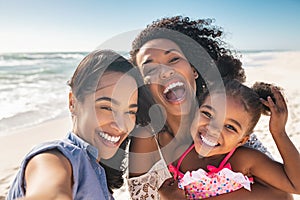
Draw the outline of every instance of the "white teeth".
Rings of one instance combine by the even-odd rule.
[[[170,84],[168,87],[167,86],[163,92],[165,94],[168,92],[170,92],[168,91],[174,88],[179,86],[183,86],[184,84],[181,82],[177,82]]]
[[[206,145],[214,147],[215,146],[219,143],[211,141],[210,140],[201,135],[200,136],[202,140]]]
[[[115,143],[119,141],[121,137],[119,136],[111,136],[103,132],[99,132],[99,135],[106,140],[110,142]]]

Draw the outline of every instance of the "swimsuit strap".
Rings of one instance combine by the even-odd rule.
[[[177,173],[179,172],[179,168],[183,160],[188,153],[193,149],[195,145],[193,143],[181,156],[179,159],[179,160],[176,167]]]
[[[235,148],[231,150],[222,161],[219,166],[219,168],[223,168],[227,162],[234,152],[235,152],[236,148]]]
[[[156,137],[154,137],[154,139],[156,142],[156,143],[160,157],[160,159],[164,159],[163,155],[161,151],[160,146]]]

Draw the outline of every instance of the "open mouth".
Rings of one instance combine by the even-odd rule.
[[[207,138],[202,135],[200,135],[200,137],[204,144],[206,144],[208,146],[215,147],[220,145],[218,142],[214,141],[211,140]]]
[[[118,143],[120,140],[121,136],[112,136],[106,133],[102,132],[98,132],[98,133],[102,139],[104,139],[105,142],[110,142],[108,143],[114,144]]]
[[[220,143],[218,143],[218,138],[211,136],[208,134],[207,133],[203,134],[203,131],[200,131],[199,133],[198,131],[199,137],[203,143],[204,144],[207,146],[212,147],[220,146]]]
[[[186,89],[183,82],[178,81],[173,83],[172,83],[165,88],[163,92],[163,94],[166,100],[170,102],[175,102],[180,101],[185,98]]]

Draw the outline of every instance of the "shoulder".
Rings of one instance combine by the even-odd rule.
[[[258,156],[259,157],[268,157],[265,154],[260,151],[256,149],[250,147],[241,146],[237,148],[231,158],[233,160],[237,159],[242,161],[246,160],[245,161],[249,160],[250,162],[252,159],[256,160]]]
[[[71,164],[68,158],[69,156],[65,155],[66,149],[65,141],[61,140],[57,140],[57,141],[46,142],[38,145],[33,148],[28,154],[23,162],[27,169],[28,165],[37,167],[42,166],[47,166],[48,164],[49,168],[56,165],[61,166],[62,168],[66,167],[66,170],[70,165],[71,167]]]
[[[252,167],[253,166],[260,162],[262,162],[267,159],[271,159],[269,157],[260,151],[249,147],[242,146],[237,148],[232,156],[229,160],[229,161],[231,164],[234,171],[239,171],[245,174],[245,175],[249,174],[249,172]]]
[[[49,150],[36,155],[29,160],[27,165],[25,169],[24,178],[25,183],[26,181],[26,191],[31,194],[42,195],[50,196],[54,194],[71,196],[72,192],[72,167],[69,161],[62,153],[55,149]],[[41,185],[48,189],[42,190],[37,190]]]
[[[29,166],[31,166],[29,165],[38,167],[39,166],[43,167],[43,166],[47,167],[47,170],[53,166],[55,169],[56,165],[58,168],[61,167],[61,169],[71,169],[71,164],[67,158],[62,154],[62,152],[57,149],[51,149],[38,154],[31,158],[27,165]]]

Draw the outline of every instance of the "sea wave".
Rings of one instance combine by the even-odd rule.
[[[67,111],[67,100],[69,87],[67,87],[66,83],[70,78],[74,70],[86,53],[71,53],[73,52],[63,53],[58,52],[56,53],[26,53],[0,54],[0,103],[1,107],[0,112],[0,134],[8,133],[11,130],[36,124],[55,118],[63,114],[66,115]]]

